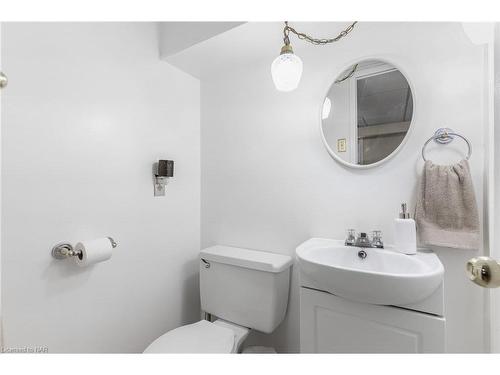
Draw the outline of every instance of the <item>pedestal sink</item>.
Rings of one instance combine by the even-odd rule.
[[[359,247],[344,246],[344,241],[317,238],[313,238],[301,244],[296,250],[296,254],[302,275],[308,278],[311,282],[313,287],[350,300],[364,303],[401,306],[415,304],[425,299],[434,293],[443,282],[444,268],[438,257],[430,250],[420,249],[416,255],[407,255],[396,252],[393,247],[388,246],[384,249],[363,248],[367,255],[364,259],[358,256]]]

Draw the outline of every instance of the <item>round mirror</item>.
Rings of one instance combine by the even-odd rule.
[[[321,118],[321,128],[323,139],[328,151],[335,159],[348,166],[363,168],[377,165],[391,157],[401,146],[409,130],[413,114],[413,100],[412,91],[408,81],[398,68],[391,64],[381,60],[370,59],[361,61],[350,66],[338,75],[330,87],[323,102]]]

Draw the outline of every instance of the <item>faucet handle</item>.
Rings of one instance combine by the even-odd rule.
[[[385,247],[384,246],[382,239],[382,231],[378,230],[374,230],[373,232],[372,230],[372,243],[373,247],[381,248]]]
[[[348,229],[347,232],[347,237],[345,241],[345,245],[349,246],[353,246],[355,244],[356,240],[356,233],[355,229]]]

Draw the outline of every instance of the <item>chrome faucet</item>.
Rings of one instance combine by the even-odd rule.
[[[372,239],[370,239],[365,232],[361,232],[357,237],[354,229],[349,229],[347,237],[345,241],[345,245],[348,246],[358,247],[365,248],[385,248],[382,239],[382,232],[378,230],[372,231]]]
[[[358,247],[363,247],[365,248],[372,247],[372,244],[366,233],[363,232],[362,231],[356,239],[355,246]]]

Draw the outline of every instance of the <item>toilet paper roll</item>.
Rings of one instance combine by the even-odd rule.
[[[112,255],[112,245],[110,240],[106,237],[104,238],[96,239],[87,241],[83,241],[76,244],[75,249],[77,252],[81,252],[81,254],[74,257],[78,265],[83,267],[87,266],[110,259]]]

